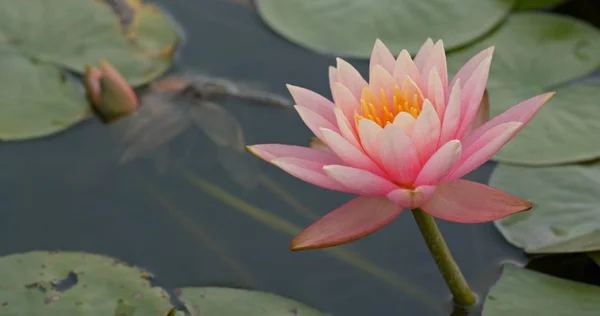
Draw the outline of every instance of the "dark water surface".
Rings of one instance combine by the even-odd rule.
[[[287,247],[296,231],[349,199],[349,195],[323,190],[298,180],[248,154],[236,158],[234,165],[251,181],[240,186],[221,165],[221,160],[231,158],[221,151],[198,129],[189,129],[151,156],[123,165],[118,165],[117,132],[96,120],[90,120],[57,136],[26,142],[1,144],[0,155],[3,174],[0,178],[0,196],[3,202],[0,224],[0,255],[39,249],[53,249],[83,251],[115,256],[147,269],[156,275],[157,282],[167,288],[208,285],[253,288],[288,296],[333,315],[353,316],[388,315],[451,315],[450,295],[421,237],[410,213],[406,212],[390,225],[370,236],[332,251],[321,250],[292,253]],[[174,71],[196,71],[229,78],[261,82],[272,92],[287,95],[285,83],[307,87],[329,97],[327,67],[336,63],[334,58],[322,56],[289,43],[266,28],[245,1],[189,0],[163,0],[157,2],[179,22],[185,37]],[[498,277],[502,261],[509,260],[525,263],[521,252],[504,241],[492,224],[466,225],[439,222],[443,234],[471,286],[482,296]],[[293,110],[269,108],[231,102],[223,105],[242,123],[247,143],[283,143],[305,145],[311,134]],[[493,166],[490,162],[467,177],[485,183]],[[227,204],[220,199],[228,193],[257,208]],[[212,191],[207,182],[227,192]],[[366,61],[358,66],[366,74]]]

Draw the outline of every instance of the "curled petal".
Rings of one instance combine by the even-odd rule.
[[[473,131],[464,141],[465,145],[472,143],[478,139],[490,129],[501,124],[513,121],[523,123],[521,128],[525,126],[541,108],[545,104],[546,104],[555,93],[550,91],[549,93],[541,94],[521,102],[518,104],[510,108],[501,114],[484,123],[483,125]]]
[[[279,144],[260,144],[258,145],[247,146],[247,149],[252,153],[265,161],[270,162],[273,160],[286,157],[293,157],[305,160],[319,162],[325,165],[334,164],[340,164],[342,161],[334,154],[310,148],[300,146]]]
[[[313,133],[317,137],[323,141],[320,128],[326,128],[335,131],[339,131],[336,125],[330,121],[318,114],[305,107],[296,104],[295,108],[306,125]]]
[[[348,192],[366,196],[383,196],[392,191],[398,188],[398,186],[384,178],[364,170],[340,165],[329,165],[322,168],[326,174],[347,189]]]
[[[391,109],[393,97],[395,91],[394,88],[397,84],[390,73],[380,65],[375,65],[372,69],[372,77],[369,83],[370,88],[379,98],[381,100],[383,99],[381,95],[383,93],[387,101],[387,105],[382,102],[382,106],[388,106],[388,109]]]
[[[474,130],[478,128],[490,120],[490,107],[489,94],[486,88],[483,95],[482,100],[478,108],[477,112],[473,121],[467,132],[467,136]]]
[[[413,209],[418,207],[430,199],[434,194],[436,190],[436,186],[431,186],[428,185],[424,186],[419,186],[413,190],[409,189],[403,189],[403,188],[392,191],[386,196],[397,205],[403,208]]]
[[[413,116],[406,112],[400,112],[395,118],[393,124],[399,127],[403,130],[406,135],[410,137],[412,134],[413,129],[415,120]]]
[[[483,60],[487,58],[492,56],[495,48],[496,47],[492,46],[482,51],[473,57],[462,66],[453,78],[450,84],[450,88],[454,87],[458,79],[464,83],[471,77],[478,66]]]
[[[296,104],[304,107],[318,114],[332,123],[335,122],[335,117],[333,111],[335,104],[326,98],[317,93],[310,90],[304,88],[291,85],[288,84],[287,87],[294,100]]]
[[[372,233],[388,224],[399,215],[402,209],[390,201],[386,198],[360,196],[344,204],[318,220],[303,231],[292,241],[290,248],[295,251],[300,250],[324,248],[330,247],[350,242],[366,236]]]
[[[361,145],[359,141],[354,127],[350,123],[340,108],[336,107],[334,111],[338,127],[341,135],[357,148],[361,149]]]
[[[380,163],[380,137],[383,130],[379,125],[372,121],[367,119],[361,119],[358,123],[358,129],[361,143],[362,147],[372,160]]]
[[[380,157],[382,164],[387,172],[395,182],[405,184],[412,183],[420,170],[421,166],[416,146],[410,138],[402,130],[402,129],[394,124],[388,124],[384,129],[381,135],[380,143]]]
[[[331,130],[326,129],[322,129],[321,132],[324,138],[323,141],[338,157],[348,165],[359,169],[363,169],[379,175],[384,175],[381,169],[361,150],[357,148],[339,134]]]
[[[462,88],[461,93],[461,101],[462,105],[461,112],[461,122],[455,138],[462,139],[471,125],[473,121],[483,97],[489,73],[491,62],[491,57],[488,57],[481,62],[476,69],[471,77],[466,82]]]
[[[328,75],[329,79],[330,89],[333,90],[333,84],[336,82],[338,82],[337,70],[335,67],[331,66],[328,69]]]
[[[348,88],[357,99],[360,98],[362,91],[368,84],[359,72],[352,65],[340,58],[337,58],[337,78],[339,83]]]
[[[375,67],[379,65],[385,69],[388,73],[392,73],[394,69],[395,59],[392,54],[389,50],[381,40],[377,39],[375,43],[371,54],[370,61],[370,77],[369,82],[372,82],[373,78],[373,71]]]
[[[419,71],[416,66],[407,50],[402,50],[398,57],[392,74],[394,79],[399,86],[402,82],[402,80],[406,75],[410,78],[415,82],[417,86],[421,86],[421,77]]]
[[[423,69],[433,49],[434,45],[432,38],[428,38],[425,43],[421,46],[419,50],[415,56],[414,61],[415,64],[419,70],[420,71]]]
[[[489,130],[485,133],[476,141],[468,145],[465,143],[463,154],[460,161],[455,168],[443,181],[452,181],[462,177],[487,161],[509,141],[515,136],[523,124],[519,122],[507,122],[499,125]]]
[[[439,144],[443,144],[454,138],[458,129],[460,125],[461,109],[461,93],[460,80],[458,80],[456,85],[454,85],[450,93],[449,100],[445,112],[444,118],[442,122],[441,132],[440,137]]]
[[[323,170],[324,164],[320,162],[313,161],[292,157],[286,157],[273,160],[270,162],[291,175],[311,184],[324,188],[343,192],[347,192],[347,189],[326,175]]]
[[[358,101],[360,97],[357,99],[347,87],[338,82],[334,82],[332,85],[332,91],[333,99],[335,103],[343,112],[346,117],[350,121],[354,119],[354,115],[356,111],[360,106]]]
[[[431,156],[431,158],[426,162],[416,178],[414,182],[414,186],[427,185],[435,185],[445,177],[455,166],[458,162],[461,156],[461,144],[459,140],[451,140],[445,144]]]
[[[445,94],[445,88],[443,87],[441,79],[436,68],[434,68],[430,73],[428,80],[427,93],[427,97],[432,103],[440,119],[443,120],[444,113],[446,105]]]
[[[417,149],[419,155],[420,161],[424,163],[436,151],[440,133],[441,124],[438,116],[432,104],[426,99],[423,105],[423,109],[415,121],[411,137]]]
[[[401,91],[406,94],[410,96],[417,95],[418,99],[420,100],[424,100],[424,96],[421,90],[417,84],[411,77],[406,76],[401,80],[400,87]]]
[[[492,187],[482,184],[466,180],[461,179],[448,183],[438,185],[434,196],[427,202],[419,207],[425,212],[439,219],[460,223],[481,223],[496,220],[515,213],[528,210],[532,208],[533,204],[529,202]]]
[[[435,43],[421,71],[421,75],[424,87],[430,86],[429,80],[431,77],[431,72],[435,69],[437,72],[441,81],[441,86],[443,90],[444,99],[447,95],[448,79],[447,71],[447,67],[446,56],[443,42],[444,41],[440,40],[436,43]]]

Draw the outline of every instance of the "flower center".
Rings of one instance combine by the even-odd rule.
[[[380,95],[379,99],[367,86],[363,90],[360,101],[361,107],[355,111],[355,121],[358,127],[358,121],[362,119],[368,119],[373,121],[382,127],[393,122],[396,116],[401,112],[405,112],[416,118],[419,114],[421,110],[422,101],[416,92],[411,96],[407,90],[401,91],[397,84],[394,89],[394,93],[388,97],[384,88],[380,89]]]

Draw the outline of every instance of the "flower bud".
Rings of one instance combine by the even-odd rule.
[[[139,101],[133,89],[116,69],[107,62],[102,59],[99,69],[88,65],[84,75],[84,81],[89,99],[96,110],[105,121],[111,121],[136,110],[139,106]]]

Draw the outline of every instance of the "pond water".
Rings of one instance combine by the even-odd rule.
[[[290,297],[333,315],[355,316],[376,315],[449,315],[452,309],[450,295],[426,247],[410,213],[406,212],[387,227],[357,242],[330,250],[317,250],[294,253],[287,248],[294,234],[320,216],[349,199],[349,195],[320,189],[290,176],[247,153],[233,157],[216,146],[198,129],[188,129],[152,155],[119,165],[118,132],[94,118],[56,136],[25,142],[5,143],[0,148],[0,163],[4,168],[0,183],[3,206],[0,224],[0,255],[39,249],[83,251],[111,255],[147,269],[154,274],[157,283],[167,288],[214,285],[259,289]],[[286,95],[285,83],[303,86],[328,96],[327,67],[335,63],[334,58],[313,53],[284,40],[263,25],[246,1],[187,0],[156,1],[178,21],[185,36],[173,71],[190,71],[262,83],[270,91]],[[502,261],[527,262],[521,251],[509,245],[491,224],[467,225],[439,222],[440,227],[468,282],[482,296],[500,275]],[[264,107],[238,102],[222,103],[242,125],[247,143],[284,143],[306,145],[311,134],[293,110]],[[472,180],[486,182],[493,167],[491,162],[467,176]],[[239,182],[223,166],[222,159],[234,159],[233,164],[246,181]],[[365,74],[367,62],[352,62]]]

